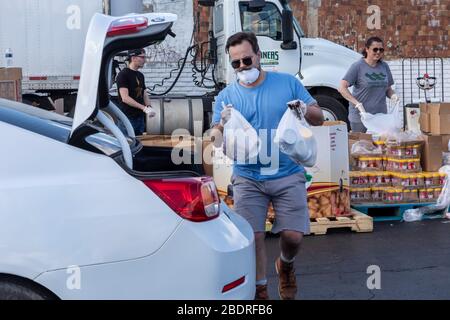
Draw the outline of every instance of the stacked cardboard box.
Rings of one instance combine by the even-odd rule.
[[[16,101],[22,101],[21,85],[22,75],[22,68],[0,68],[0,98],[3,98]]]
[[[450,103],[420,103],[420,119],[419,119],[421,130],[422,132],[433,135],[443,135],[450,134]]]
[[[425,142],[423,151],[422,164],[424,171],[437,171],[442,165],[442,152],[448,152],[448,143],[450,139],[450,103],[420,103],[420,127],[423,134],[423,138]]]
[[[325,122],[323,126],[311,127],[318,146],[317,160],[315,166],[311,168],[306,168],[307,172],[313,177],[313,182],[308,191],[308,206],[311,218],[332,217],[347,216],[351,214],[349,191],[349,158],[347,153],[349,140],[346,123],[337,121],[339,122]]]

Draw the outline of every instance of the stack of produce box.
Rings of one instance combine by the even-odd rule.
[[[424,141],[417,140],[402,141],[392,139],[375,141],[372,146],[370,141],[361,142],[353,148],[352,157],[352,170],[350,174],[350,198],[352,203],[382,203],[391,204],[396,203],[435,202],[441,193],[445,180],[445,175],[437,172],[422,172],[421,163],[421,149]]]

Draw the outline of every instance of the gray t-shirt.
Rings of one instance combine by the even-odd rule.
[[[352,94],[358,101],[362,103],[366,111],[373,114],[378,113],[387,113],[386,96],[387,89],[394,84],[393,78],[389,67],[387,63],[383,61],[377,63],[376,67],[371,67],[363,58],[353,64],[347,72],[343,79],[347,81],[352,86],[354,86]],[[350,102],[349,115],[349,121],[359,123],[361,122],[359,111]]]

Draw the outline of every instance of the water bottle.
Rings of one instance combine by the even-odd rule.
[[[5,51],[5,67],[12,67],[13,63],[13,54],[11,48],[7,48]]]

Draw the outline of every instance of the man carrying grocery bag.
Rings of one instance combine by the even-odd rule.
[[[274,233],[281,233],[280,242],[281,253],[275,264],[279,279],[279,294],[282,299],[295,299],[297,287],[294,265],[294,260],[299,250],[303,235],[309,233],[309,217],[305,184],[305,169],[286,154],[273,147],[274,136],[280,122],[287,109],[287,102],[298,99],[305,103],[303,110],[305,119],[312,125],[321,125],[323,121],[323,114],[317,103],[295,77],[282,73],[262,71],[260,62],[262,56],[254,33],[240,32],[231,36],[227,41],[225,51],[229,54],[230,62],[236,73],[238,80],[222,90],[216,99],[212,124],[216,147],[222,144],[222,134],[234,112],[246,119],[242,120],[258,132],[260,143],[267,146],[259,149],[265,151],[270,158],[278,160],[276,170],[263,170],[273,166],[273,163],[262,162],[259,154],[257,161],[244,163],[240,161],[234,162],[232,179],[235,211],[246,219],[251,225],[255,233],[256,255],[256,290],[255,299],[268,299],[266,272],[267,259],[265,245],[265,224],[269,203],[272,202],[276,216],[272,231]],[[267,134],[260,134],[265,130]]]

